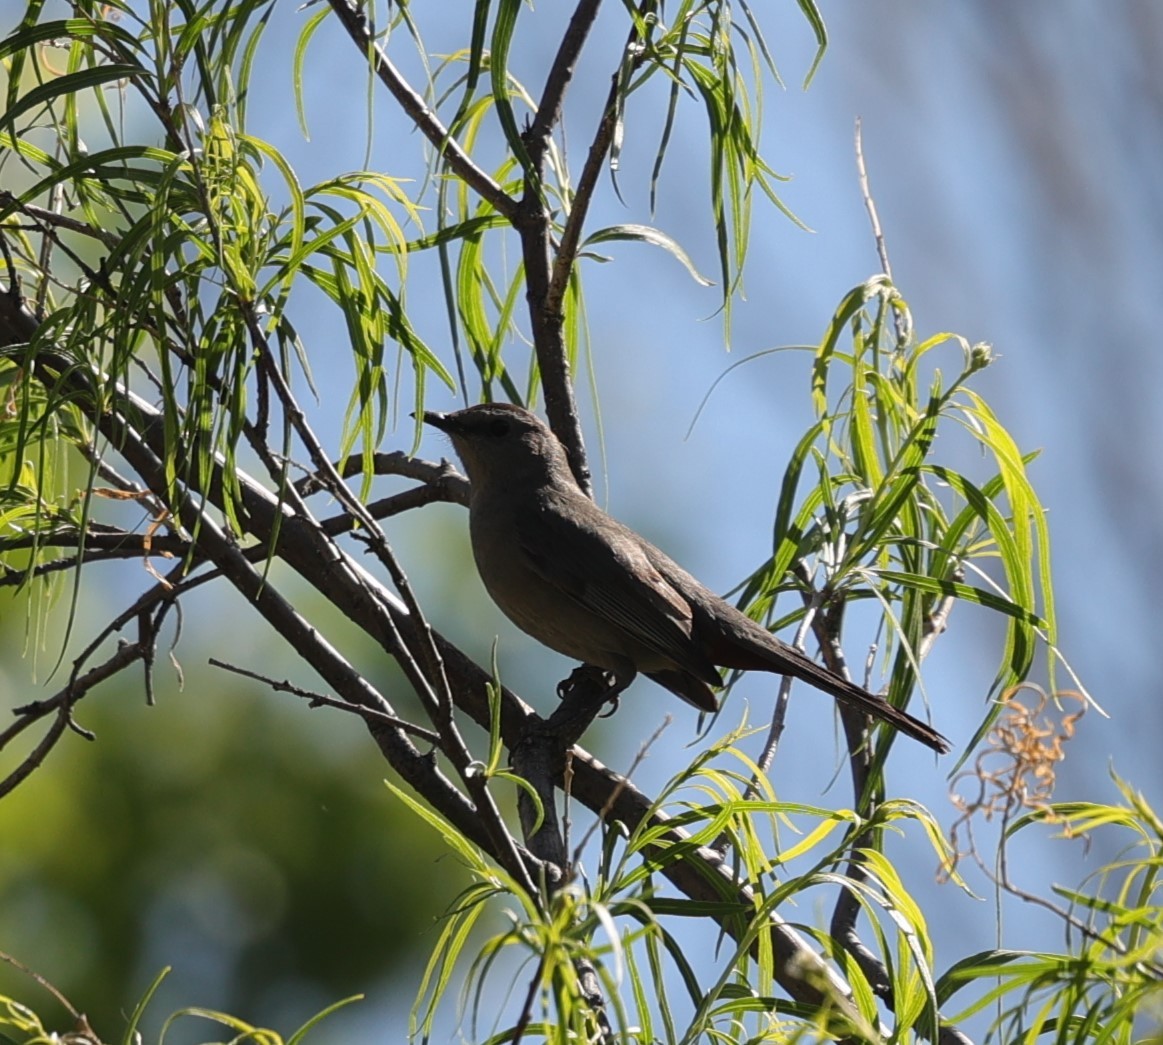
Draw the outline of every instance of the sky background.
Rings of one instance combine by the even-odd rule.
[[[600,502],[659,544],[714,589],[728,591],[765,558],[785,457],[809,420],[807,355],[793,352],[763,355],[726,375],[687,434],[710,386],[735,362],[771,347],[817,343],[842,296],[880,269],[856,177],[852,128],[861,118],[866,161],[894,271],[921,338],[945,330],[991,344],[999,359],[975,383],[1024,450],[1043,449],[1030,476],[1049,512],[1061,649],[1111,718],[1088,713],[1058,775],[1058,797],[1113,801],[1112,768],[1163,808],[1159,750],[1163,713],[1156,661],[1156,589],[1163,572],[1159,523],[1163,484],[1158,445],[1163,412],[1157,324],[1163,256],[1163,75],[1158,72],[1163,12],[1147,2],[1101,5],[1075,0],[951,5],[882,0],[878,4],[824,3],[832,43],[808,91],[800,89],[816,45],[795,3],[762,5],[767,38],[787,87],[766,92],[763,148],[771,167],[792,177],[781,193],[811,233],[757,201],[743,302],[736,306],[728,355],[715,289],[700,289],[674,260],[648,247],[620,245],[585,272],[596,398],[580,386]],[[250,101],[249,128],[282,149],[306,183],[361,166],[418,177],[417,142],[381,88],[374,92],[370,149],[366,86],[349,40],[328,23],[310,45],[305,86],[310,141],[303,141],[291,100],[290,55],[308,12],[278,4],[263,42],[264,70]],[[451,506],[434,506],[389,530],[437,625],[483,659],[499,633],[504,679],[543,709],[568,666],[558,657],[536,654],[485,600],[469,564],[464,514]],[[651,218],[645,181],[661,125],[647,98],[629,114],[621,204],[604,179],[590,225],[651,222],[681,242],[704,273],[716,273],[701,115],[694,104],[684,106]],[[960,607],[925,670],[933,720],[958,745],[972,736],[997,665],[1000,629],[984,614]],[[622,769],[667,713],[676,719],[635,776],[649,793],[689,759],[696,716],[655,686],[642,680],[626,695],[614,726],[599,726],[585,741],[608,765]],[[798,687],[773,779],[781,798],[847,806],[829,701]],[[994,906],[935,883],[933,862],[919,837],[898,842],[923,906],[941,915],[934,927],[939,969],[998,942]],[[624,37],[620,5],[607,5],[586,52],[567,111],[568,143],[578,163]],[[1058,841],[1021,849],[1023,885],[1074,884],[1111,853]],[[888,777],[949,824],[948,763],[898,742]],[[517,75],[538,91],[566,14],[525,11],[514,52]],[[413,967],[349,1019],[372,1040],[392,1041],[417,984]],[[421,333],[438,349],[448,343],[438,282],[420,260],[407,291]],[[343,325],[308,299],[294,317],[315,359],[343,358]],[[1013,948],[1061,947],[1061,931],[1041,913],[1009,903],[1003,940]],[[771,703],[770,679],[750,679],[735,692],[721,729],[735,725],[746,702],[757,719]],[[237,626],[204,597],[189,640],[220,645]],[[461,19],[450,14],[422,30],[433,53],[458,48]],[[346,403],[343,366],[316,365],[324,405]],[[418,70],[401,33],[391,51],[413,77]],[[413,430],[405,418],[385,448],[409,448]],[[420,447],[427,458],[449,452],[434,433]],[[461,405],[432,385],[432,408]],[[961,356],[951,345],[941,369],[955,374]],[[795,914],[807,922],[827,917],[824,908]]]

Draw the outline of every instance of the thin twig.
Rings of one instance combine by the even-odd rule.
[[[443,489],[445,499],[467,506],[469,495],[469,481],[456,470],[455,466],[446,459],[436,462],[410,456],[400,451],[375,453],[372,458],[372,472],[376,475],[396,475],[421,481],[428,485]],[[324,474],[312,473],[294,484],[300,493],[307,496],[327,488]],[[363,463],[361,458],[353,456],[348,458],[339,473],[344,479],[363,474]],[[338,465],[332,464],[332,470],[338,470]]]
[[[629,785],[634,773],[644,760],[649,751],[673,721],[672,716],[667,714],[649,738],[641,744],[626,772],[619,777],[604,805],[573,851],[571,866],[577,866],[580,862],[582,852],[600,824],[604,823],[624,788]]]
[[[621,55],[631,54],[628,70],[624,60],[620,60],[618,70],[611,76],[611,86],[574,192],[558,246],[545,304],[546,308],[552,312],[560,310],[568,284],[570,271],[575,260],[591,201],[616,129],[619,96],[626,73],[636,71],[645,60],[645,53],[636,49],[640,41],[636,23],[630,30]],[[644,18],[657,6],[654,0],[643,0],[638,9],[639,17]]]
[[[0,959],[31,978],[48,993],[75,1019],[83,1019],[82,1015],[62,992],[42,976],[34,971],[14,957],[5,952],[0,952]]]
[[[276,692],[285,692],[307,699],[311,707],[324,706],[334,708],[366,719],[372,719],[391,726],[436,746],[440,746],[440,738],[438,734],[393,715],[371,708],[336,699],[298,686],[285,679],[281,681],[254,671],[212,657],[207,661],[210,665],[265,684]]]
[[[0,191],[0,209],[9,209],[18,210],[36,220],[31,227],[38,231],[43,231],[43,226],[47,225],[81,234],[98,240],[107,247],[114,248],[120,244],[120,237],[112,232],[89,224],[76,218],[27,203],[21,203],[15,195],[7,191]]]
[[[520,1045],[526,1030],[532,1018],[534,1004],[541,985],[545,966],[548,959],[548,952],[543,950],[540,956],[536,970],[530,980],[527,992],[519,1016],[514,1026],[512,1045]]]
[[[757,767],[762,774],[768,775],[778,750],[779,742],[785,727],[785,721],[793,680],[792,676],[786,675],[782,677],[767,737],[757,761]],[[813,625],[820,603],[821,597],[819,592],[813,591],[810,596],[805,595],[806,606],[804,615],[793,639],[792,645],[797,649],[806,653],[805,640]],[[757,797],[758,789],[754,779],[748,787],[747,798]]]
[[[872,195],[863,152],[861,119],[857,117],[855,124],[854,144],[858,176],[862,198],[869,216],[878,256],[883,274],[893,283],[893,277],[886,241],[883,234],[875,201]],[[892,312],[898,345],[904,345],[906,338],[906,334],[900,312],[895,307]]]
[[[10,773],[0,783],[0,799],[9,794],[35,770],[39,767],[67,729],[71,729],[87,739],[94,739],[93,734],[77,725],[72,718],[72,706],[92,688],[141,659],[143,650],[140,644],[125,643],[103,663],[94,667],[81,676],[71,679],[65,687],[52,697],[14,710],[15,714],[30,714],[0,733],[0,750],[33,721],[41,716],[37,710],[42,706],[51,707],[56,713],[56,718],[34,750]]]
[[[855,124],[854,146],[859,182],[863,201],[867,210],[876,245],[877,252],[883,274],[891,281],[893,277],[886,243],[879,220],[878,211],[872,194],[863,151],[861,118],[857,117]]]

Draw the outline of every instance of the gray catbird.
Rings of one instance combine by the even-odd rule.
[[[510,404],[484,404],[447,414],[426,411],[423,420],[449,435],[470,479],[470,536],[475,560],[485,587],[499,607],[519,628],[554,650],[614,674],[611,697],[627,687],[639,671],[701,710],[712,711],[718,707],[712,688],[723,684],[716,666],[791,675],[896,728],[941,753],[950,750],[949,741],[930,726],[812,661],[707,589],[646,540],[602,511],[577,486],[558,438],[534,414]]]

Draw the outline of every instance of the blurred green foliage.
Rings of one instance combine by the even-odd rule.
[[[95,1030],[109,1041],[117,1037],[132,1006],[163,965],[174,965],[171,983],[217,984],[216,997],[184,993],[186,1003],[214,1005],[261,1021],[262,1000],[298,983],[331,1000],[366,989],[432,943],[433,916],[464,883],[465,872],[389,793],[383,782],[387,767],[358,718],[281,695],[206,665],[207,645],[197,634],[180,646],[186,685],[179,691],[173,671],[159,670],[158,706],[145,707],[139,679],[125,676],[109,684],[78,710],[78,720],[97,735],[93,743],[71,733],[38,771],[0,805],[0,946],[84,1006]],[[28,676],[19,659],[23,613],[10,592],[0,601],[0,679]],[[283,678],[293,655],[251,645],[239,662]],[[4,685],[3,711],[56,690],[64,667],[46,687]],[[0,993],[27,999],[39,993],[26,977],[0,964]]]

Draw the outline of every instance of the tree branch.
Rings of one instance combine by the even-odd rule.
[[[404,601],[417,641],[408,643],[400,636],[390,613],[382,610],[383,623],[392,630],[397,659],[417,694],[424,702],[441,739],[441,748],[452,762],[473,799],[479,817],[503,864],[534,901],[539,895],[516,849],[515,843],[455,721],[454,705],[442,662],[429,625],[405,573],[391,549],[384,531],[359,500],[349,491],[316,438],[280,370],[256,316],[248,306],[246,313],[251,336],[262,369],[330,494],[367,530],[370,546],[388,572]],[[306,515],[304,504],[297,505],[299,514]]]
[[[358,715],[368,720],[372,719],[405,732],[410,736],[435,746],[440,744],[440,735],[407,721],[372,708],[334,699],[323,694],[309,691],[292,683],[286,679],[281,680],[210,657],[208,663],[212,666],[267,685],[273,692],[286,692],[306,699],[311,707],[331,707],[346,713]]]
[[[531,158],[538,159],[537,153],[546,149],[554,129],[561,117],[565,93],[572,78],[582,49],[595,21],[601,4],[601,0],[580,0],[565,32],[547,77],[526,142]]]
[[[622,55],[630,54],[629,59],[622,62],[611,78],[611,87],[574,193],[570,202],[546,294],[545,308],[551,312],[560,311],[568,284],[571,270],[577,255],[589,207],[617,125],[619,96],[626,73],[636,71],[645,59],[645,52],[636,48],[640,40],[636,23],[629,33]],[[638,9],[639,17],[645,17],[657,7],[655,0],[643,0]]]
[[[526,171],[525,189],[515,226],[520,233],[534,346],[545,393],[546,411],[550,425],[564,446],[575,478],[586,493],[592,495],[592,478],[585,453],[564,338],[564,298],[590,196],[596,184],[596,172],[584,192],[579,188],[567,219],[566,232],[572,239],[558,248],[556,259],[552,261],[551,216],[543,186],[545,158],[555,129],[560,120],[564,98],[583,47],[599,12],[600,0],[579,0],[549,71],[534,118],[523,137],[532,168]]]

